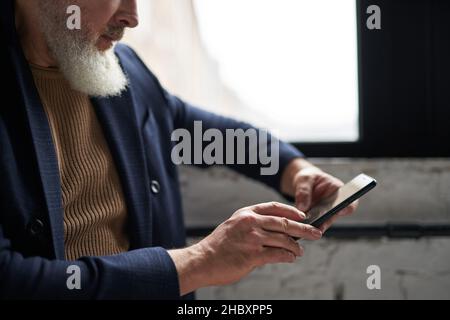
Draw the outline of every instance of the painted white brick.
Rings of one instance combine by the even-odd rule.
[[[306,254],[293,264],[265,266],[256,270],[246,278],[235,284],[223,287],[204,288],[198,291],[198,298],[203,299],[450,299],[450,238],[424,238],[417,240],[404,240],[384,239],[368,240],[362,239],[350,240],[323,239],[316,242],[304,242]],[[374,176],[380,184],[362,200],[357,214],[339,223],[429,222],[450,222],[450,160],[380,160],[314,159],[322,168],[345,181],[362,172]],[[184,166],[181,170],[181,177],[187,225],[205,225],[216,224],[224,220],[238,208],[255,203],[275,200],[284,201],[279,195],[265,187],[223,168],[202,171]],[[381,290],[368,290],[366,286],[366,267],[373,264],[380,265],[383,284]]]

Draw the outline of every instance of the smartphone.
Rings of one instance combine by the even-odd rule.
[[[306,213],[306,220],[302,221],[302,223],[306,223],[318,228],[333,216],[375,187],[377,183],[376,180],[369,176],[364,174],[360,174],[337,190],[334,194],[322,200],[308,211]]]

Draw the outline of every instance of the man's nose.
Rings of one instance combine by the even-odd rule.
[[[121,3],[120,7],[117,13],[115,18],[117,23],[124,27],[133,28],[135,28],[139,23],[136,0],[122,0]]]

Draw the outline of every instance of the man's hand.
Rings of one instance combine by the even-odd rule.
[[[183,249],[169,251],[178,271],[181,296],[204,286],[224,285],[236,282],[249,273],[256,267],[271,263],[293,263],[296,258],[303,255],[304,249],[292,237],[313,240],[321,239],[322,234],[320,230],[301,222],[305,217],[304,213],[294,207],[274,202],[270,202],[243,208],[234,213],[232,217],[217,227],[212,234],[193,246]]]
[[[320,169],[304,159],[294,159],[287,167],[283,173],[281,184],[281,188],[282,192],[295,198],[296,207],[301,211],[306,212],[323,198],[327,197],[334,193],[337,189],[343,185],[342,181],[324,172]],[[352,214],[356,209],[358,202],[356,201],[326,222],[320,228],[322,232],[326,231],[338,217]]]

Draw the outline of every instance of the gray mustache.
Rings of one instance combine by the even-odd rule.
[[[115,39],[119,40],[123,37],[125,29],[122,27],[111,27],[103,34],[113,39]]]

